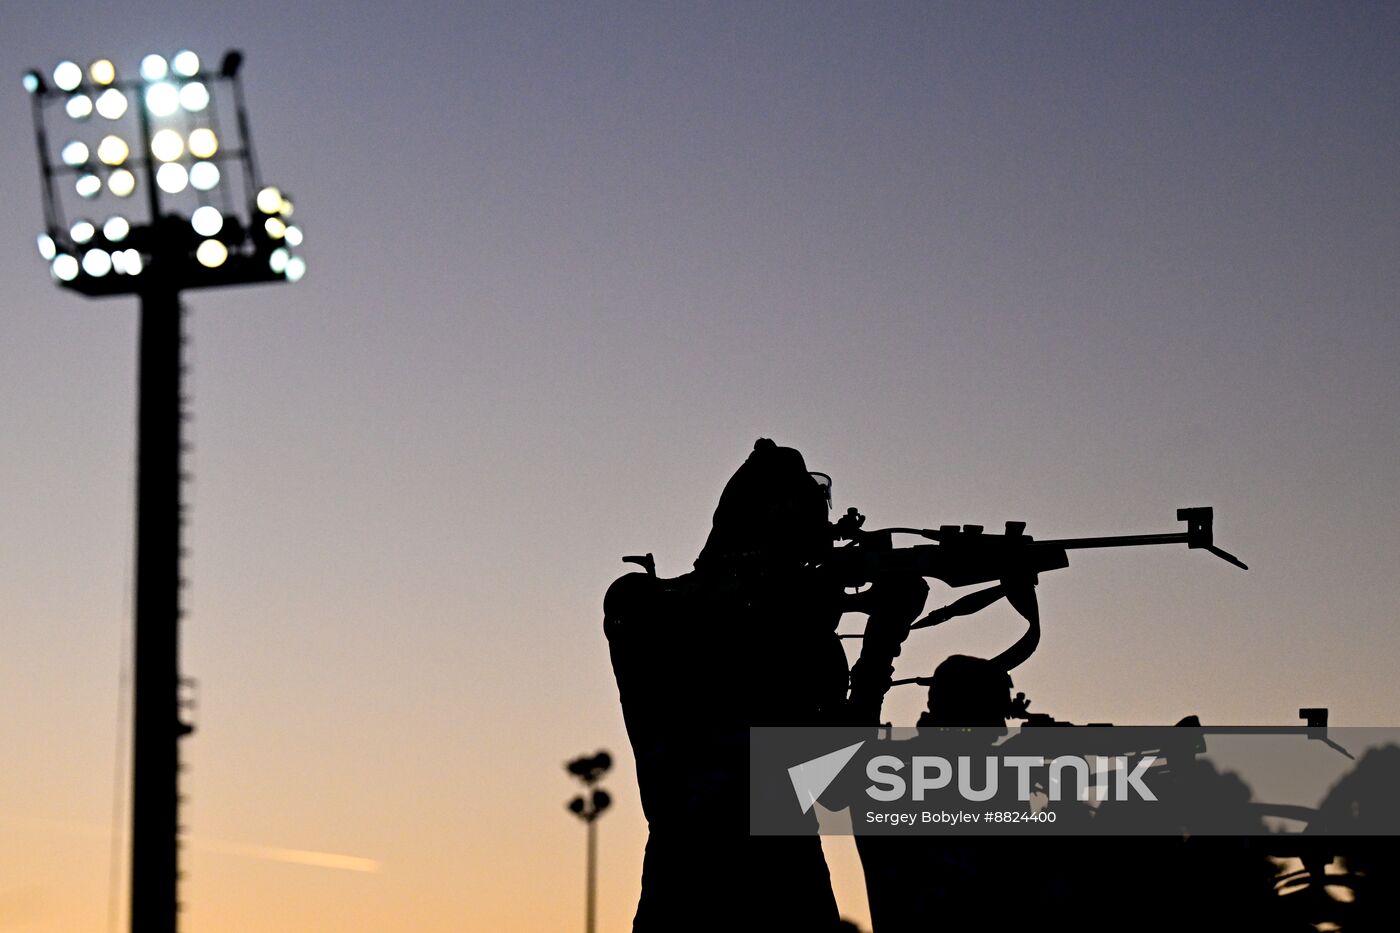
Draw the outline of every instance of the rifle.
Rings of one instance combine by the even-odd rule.
[[[1177,807],[1196,806],[1196,816],[1208,823],[1222,814],[1212,812],[1210,799],[1192,797],[1200,792],[1187,783],[1170,790],[1179,776],[1190,773],[1199,758],[1208,753],[1207,736],[1295,736],[1318,742],[1354,762],[1356,757],[1328,735],[1329,710],[1323,706],[1298,709],[1303,725],[1203,725],[1196,714],[1184,718],[1172,725],[1117,725],[1107,722],[1074,723],[1029,710],[1030,701],[1022,691],[1008,702],[1004,713],[1008,725],[1020,719],[1020,727],[1011,735],[1003,728],[938,726],[921,722],[917,734],[944,735],[963,742],[980,736],[997,755],[1039,758],[1042,763],[1030,766],[1034,784],[1042,791],[1050,787],[1048,764],[1063,756],[1117,760],[1120,770],[1147,757],[1152,758],[1149,783],[1159,792],[1165,787],[1177,796]],[[1233,816],[1278,817],[1308,823],[1318,814],[1318,809],[1290,804],[1237,801]],[[893,685],[914,684],[933,687],[933,677],[917,677],[893,681]],[[886,725],[882,738],[893,738]]]
[[[1034,628],[1038,628],[1038,610],[1034,590],[1039,573],[1068,567],[1068,551],[1078,549],[1186,544],[1188,548],[1205,550],[1242,569],[1249,569],[1240,559],[1216,546],[1213,540],[1213,509],[1209,507],[1178,508],[1177,519],[1186,523],[1186,530],[1168,533],[1054,539],[1039,541],[1024,533],[1025,522],[1007,522],[1004,534],[985,533],[982,525],[946,525],[934,530],[898,527],[864,530],[865,517],[852,507],[833,526],[833,540],[849,542],[832,548],[820,565],[845,587],[859,587],[885,574],[912,574],[937,579],[954,588],[995,581],[994,586],[967,595],[917,620],[910,629],[932,626],[979,610],[1004,597]],[[937,543],[895,548],[892,542],[895,534],[916,535]],[[863,637],[855,633],[842,638]]]
[[[1270,726],[1266,725],[1238,726],[1229,725],[1203,726],[1195,714],[1179,720],[1171,729],[1186,729],[1195,739],[1192,749],[1193,756],[1207,752],[1205,735],[1294,735],[1319,742],[1350,760],[1355,760],[1355,756],[1328,735],[1329,710],[1325,706],[1298,709],[1298,717],[1305,722],[1300,726]],[[1007,720],[1021,720],[1021,730],[1016,738],[1023,740],[1021,744],[1031,744],[1029,737],[1036,735],[1035,730],[1042,727],[1088,729],[1098,738],[1118,734],[1126,736],[1153,735],[1160,739],[1166,726],[1116,726],[1112,723],[1102,722],[1079,724],[1057,719],[1048,714],[1029,711],[1030,701],[1023,692],[1018,692],[1010,704]],[[1132,755],[1141,753],[1142,743],[1091,749],[1097,755]],[[929,683],[927,678],[913,678],[893,683]]]

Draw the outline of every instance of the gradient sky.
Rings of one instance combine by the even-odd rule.
[[[108,56],[129,71],[147,51],[244,49],[249,105],[264,175],[296,197],[310,271],[302,284],[190,294],[194,409],[185,671],[200,680],[199,732],[187,743],[187,932],[571,930],[582,921],[583,831],[562,807],[573,791],[560,763],[601,746],[619,753],[602,840],[601,931],[626,930],[637,893],[644,830],[601,626],[601,597],[627,553],[653,551],[665,576],[690,569],[721,487],[760,435],[797,447],[834,478],[837,510],[857,504],[875,525],[1023,521],[1040,537],[1175,530],[1177,506],[1213,504],[1219,542],[1252,565],[1248,574],[1185,548],[1084,553],[1042,583],[1043,647],[1015,676],[1040,710],[1079,720],[1289,723],[1300,705],[1329,705],[1337,724],[1397,725],[1400,585],[1393,570],[1400,491],[1400,7],[1390,4],[279,3],[232,0],[216,5],[72,2],[7,17],[0,39],[4,305],[0,344],[0,931],[106,930],[121,652],[129,629],[136,311],[133,299],[90,301],[55,288],[32,244],[42,220],[23,69]],[[946,653],[1000,650],[1020,632],[1008,609],[911,637],[899,673],[926,674]],[[842,904],[863,918],[859,880],[845,849],[834,857]],[[908,722],[923,698],[897,691],[885,713]],[[324,868],[283,849],[370,859]]]

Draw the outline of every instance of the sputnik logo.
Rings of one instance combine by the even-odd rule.
[[[862,741],[789,768],[788,773],[803,813],[807,813],[820,796],[835,779],[863,745]]]

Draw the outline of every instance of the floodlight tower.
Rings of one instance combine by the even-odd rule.
[[[182,717],[179,643],[182,531],[183,312],[182,290],[301,279],[306,262],[294,253],[303,236],[291,219],[293,204],[276,187],[264,186],[258,175],[240,80],[241,53],[229,50],[217,71],[207,71],[194,51],[182,50],[172,56],[146,55],[135,78],[123,79],[110,59],[98,59],[85,69],[72,60],[59,63],[51,72],[51,85],[38,70],[25,73],[23,83],[30,95],[42,182],[45,228],[37,244],[57,284],[91,298],[133,294],[140,299],[134,633],[133,767],[130,920],[132,933],[175,933],[178,913],[179,739],[194,730]]]

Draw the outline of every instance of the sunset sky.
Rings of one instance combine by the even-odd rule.
[[[240,50],[263,175],[295,197],[310,270],[302,283],[189,294],[193,409],[184,671],[199,680],[198,732],[186,742],[186,933],[556,931],[582,928],[584,838],[562,762],[602,747],[615,752],[614,810],[601,821],[600,932],[629,929],[646,835],[601,624],[601,597],[628,554],[651,551],[667,577],[691,569],[722,486],[760,435],[799,448],[874,525],[1023,521],[1037,537],[1172,531],[1178,506],[1214,505],[1218,543],[1251,564],[1248,573],[1186,548],[1082,553],[1041,584],[1043,647],[1015,676],[1038,710],[1077,720],[1291,723],[1299,706],[1329,706],[1338,725],[1397,725],[1400,692],[1395,553],[1400,517],[1400,7],[1393,4],[763,3],[83,3],[11,9],[0,32],[0,281],[0,751],[0,931],[107,931],[122,652],[130,634],[136,301],[87,299],[55,287],[33,244],[43,220],[23,70],[107,56],[129,72],[146,52]],[[946,654],[999,651],[1020,633],[1017,617],[1003,606],[909,639],[899,675],[927,674]],[[838,844],[832,858],[842,908],[866,918],[854,856]],[[917,691],[893,693],[885,715],[910,722],[923,702]],[[934,584],[933,606],[958,595]]]

